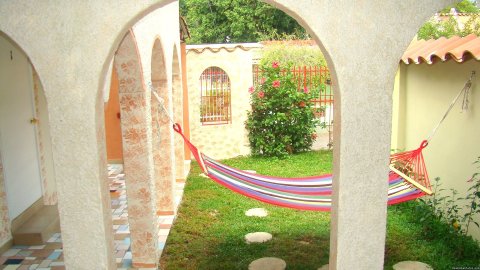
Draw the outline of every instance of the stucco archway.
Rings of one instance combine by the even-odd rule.
[[[59,232],[59,220],[57,206],[57,190],[52,155],[52,144],[50,134],[50,123],[48,113],[48,105],[45,97],[43,85],[29,57],[19,45],[8,36],[0,31],[0,80],[2,84],[0,92],[0,214],[2,222],[0,222],[0,246],[8,247],[11,243],[13,233],[13,240],[20,244],[39,244],[51,237],[51,233],[45,233],[45,237],[40,236],[37,240],[27,239],[19,230],[33,215],[46,218],[54,228],[55,232]],[[26,227],[34,234],[42,233],[44,229],[37,219],[32,219],[31,226]]]
[[[104,181],[105,165],[103,142],[103,101],[100,94],[109,62],[127,30],[145,14],[172,1],[154,1],[144,0],[133,3],[104,0],[85,5],[77,1],[58,2],[54,9],[49,1],[0,1],[0,11],[7,16],[0,16],[0,26],[27,52],[44,82],[47,100],[51,105],[52,138],[56,145],[54,149],[55,170],[59,189],[59,205],[63,216],[65,258],[67,266],[80,269],[113,268],[111,241],[108,205]],[[383,263],[382,247],[384,242],[385,198],[375,195],[384,188],[382,182],[387,172],[383,167],[388,158],[391,106],[391,90],[398,59],[413,35],[423,21],[436,10],[454,1],[448,0],[362,2],[334,1],[267,0],[296,19],[316,37],[321,37],[325,48],[330,54],[329,66],[335,68],[334,79],[342,96],[335,97],[343,112],[335,112],[336,131],[335,160],[335,206],[332,236],[331,267],[378,269]],[[68,212],[79,205],[83,207],[74,212]],[[85,233],[92,237],[77,237]],[[81,192],[71,196],[73,190]],[[377,101],[372,107],[371,100]]]

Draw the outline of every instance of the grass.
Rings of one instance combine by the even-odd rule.
[[[251,261],[263,257],[279,257],[287,262],[287,269],[316,269],[328,262],[329,254],[330,213],[301,211],[276,207],[264,204],[237,194],[200,175],[201,171],[195,163],[188,178],[184,197],[176,220],[168,238],[161,260],[161,269],[171,270],[182,269],[247,269]],[[422,225],[418,223],[414,211],[416,203],[407,203],[402,205],[389,207],[385,261],[385,269],[390,269],[397,262],[405,260],[420,260],[433,266],[435,270],[464,266],[478,266],[480,261],[480,249],[477,245],[471,246],[471,239],[444,237],[440,236],[436,239],[423,238]],[[244,157],[225,160],[224,163],[238,168],[254,170],[261,174],[288,177],[318,175],[332,172],[332,153],[328,151],[314,151],[295,155],[283,160],[253,157]],[[258,231],[270,232],[274,236],[271,241],[260,244],[245,244],[244,234]],[[261,206],[268,210],[269,216],[265,218],[245,217],[245,210]],[[452,250],[451,245],[457,247],[468,246],[468,251],[460,255]]]

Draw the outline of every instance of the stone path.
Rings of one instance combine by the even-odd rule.
[[[282,259],[271,257],[264,257],[266,258],[261,258],[251,262],[248,269],[251,270],[284,270],[286,267],[286,262]],[[245,235],[245,239],[247,244],[256,243],[263,243],[271,240],[273,236],[269,233],[265,232],[255,232],[253,233],[249,233]],[[244,215],[251,217],[264,217],[268,216],[267,210],[263,208],[253,208],[246,211]],[[254,173],[256,171],[248,171]]]
[[[403,261],[394,265],[393,268],[395,270],[433,270],[433,268],[427,264],[423,263],[424,262],[412,261]]]
[[[245,239],[247,243],[247,244],[254,243],[261,243],[266,242],[272,239],[272,235],[270,233],[264,232],[257,232],[253,233],[247,233],[249,234],[245,235]]]
[[[261,217],[265,217],[268,216],[268,213],[266,209],[262,208],[254,208],[247,210],[245,214],[247,216]]]
[[[266,258],[261,258],[256,260],[251,263],[250,264],[248,268],[250,270],[284,270],[286,267],[286,262],[283,260],[278,258],[272,257],[264,257]]]

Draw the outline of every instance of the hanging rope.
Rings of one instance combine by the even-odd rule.
[[[162,98],[157,94],[155,88],[154,90],[153,86],[150,86],[150,89],[155,98],[159,103],[159,108],[163,110],[164,113],[172,124],[173,125],[175,125],[175,122],[168,111],[165,107],[164,103],[165,103],[163,98]]]
[[[441,119],[432,131],[426,140],[428,144],[436,133],[439,127],[446,118],[449,113],[458,100],[461,95],[463,94],[462,111],[466,111],[468,109],[469,99],[469,94],[472,84],[473,79],[474,81],[475,75],[475,71],[472,71],[470,77],[466,82],[464,86],[461,90],[453,100],[450,105]]]

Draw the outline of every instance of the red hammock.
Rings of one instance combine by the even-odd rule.
[[[331,207],[332,181],[332,175],[327,175],[298,178],[281,178],[254,174],[230,167],[212,159],[201,153],[184,135],[179,125],[175,124],[174,129],[184,140],[205,174],[214,181],[238,193],[260,201],[279,206],[302,210],[319,211],[329,211]],[[426,147],[427,143],[423,141],[421,146],[415,150],[392,155],[390,161],[390,172],[388,178],[389,188],[387,193],[389,205],[411,200],[431,193],[429,181],[422,154],[422,149]]]

